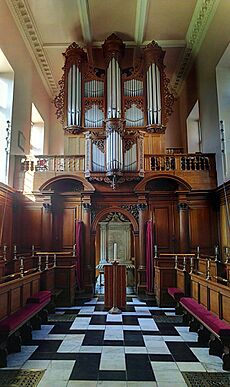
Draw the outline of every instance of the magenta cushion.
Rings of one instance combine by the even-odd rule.
[[[168,294],[177,301],[179,301],[183,296],[184,298],[184,292],[179,288],[175,288],[171,287],[173,288],[168,288]]]
[[[198,302],[191,298],[186,298],[184,297],[180,299],[180,301],[181,305],[190,312],[208,327],[215,333],[222,338],[230,337],[230,325],[226,323],[211,312],[207,310],[204,306],[200,305]]]
[[[5,333],[9,333],[14,330],[21,326],[33,316],[37,312],[41,310],[41,306],[37,304],[28,304],[24,306],[24,307],[0,322],[0,331]]]
[[[43,290],[45,291],[40,291],[37,293],[33,295],[27,299],[27,304],[30,303],[40,303],[44,301],[52,299],[51,298],[51,291],[47,290]]]

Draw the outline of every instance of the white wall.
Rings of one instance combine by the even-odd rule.
[[[12,113],[12,144],[11,151],[12,155],[19,155],[24,153],[18,146],[18,131],[24,132],[25,140],[25,154],[29,154],[30,142],[31,114],[31,107],[33,102],[38,109],[44,120],[44,153],[63,153],[64,144],[63,137],[63,131],[60,130],[61,125],[57,122],[53,103],[45,88],[17,27],[4,0],[0,0],[0,47],[13,69],[15,77],[14,86],[13,115]],[[10,175],[13,175],[12,170]]]

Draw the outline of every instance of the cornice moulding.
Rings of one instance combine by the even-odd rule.
[[[88,0],[77,0],[78,7],[80,19],[80,21],[82,32],[83,37],[85,42],[88,43],[92,41],[91,27],[90,23],[89,8]]]
[[[207,31],[212,20],[215,14],[217,8],[219,4],[220,0],[198,0],[186,35],[186,46],[183,54],[171,83],[171,87],[175,94],[179,94],[184,80],[190,69],[195,58],[198,53]]]
[[[136,45],[141,45],[143,41],[146,23],[146,17],[148,9],[149,1],[150,0],[137,0],[136,11],[135,30],[135,41]]]
[[[42,41],[37,30],[35,22],[29,10],[28,4],[26,0],[5,0],[20,32],[24,42],[31,56],[37,70],[50,97],[52,97],[58,92],[58,87],[53,77],[49,63],[44,50]]]

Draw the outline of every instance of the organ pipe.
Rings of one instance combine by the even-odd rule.
[[[68,74],[68,96],[67,117],[67,126],[80,126],[81,124],[81,74],[79,68],[74,63],[70,68]]]
[[[154,63],[152,63],[149,67],[147,71],[147,111],[148,125],[161,125],[161,95],[160,76],[160,72],[158,66]]]

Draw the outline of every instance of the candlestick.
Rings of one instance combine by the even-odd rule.
[[[73,247],[73,257],[77,256],[76,255],[76,244],[74,244]]]
[[[41,272],[41,257],[39,254],[38,259],[38,271]]]
[[[158,252],[157,245],[154,245],[154,258],[157,258],[158,256]]]
[[[114,243],[113,246],[113,254],[114,262],[117,258],[117,243]]]
[[[7,251],[7,245],[4,245],[3,248],[3,257],[4,261],[8,260],[6,259]]]
[[[15,244],[13,247],[13,257],[14,255],[13,259],[16,260],[17,258],[17,254],[16,256],[17,252],[17,248]]]
[[[24,265],[23,258],[21,258],[20,261],[20,276],[23,277],[24,275]]]

